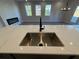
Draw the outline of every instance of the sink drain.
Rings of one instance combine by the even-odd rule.
[[[38,46],[47,46],[47,43],[43,44],[45,43],[39,43]]]
[[[41,42],[39,45],[40,46],[44,46]]]

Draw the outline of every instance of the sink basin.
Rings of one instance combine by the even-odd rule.
[[[27,33],[22,41],[21,40],[20,46],[64,46],[62,42],[60,40],[56,34],[57,33],[48,33],[44,32],[46,33],[40,32],[35,32],[37,33],[33,32],[35,33]]]

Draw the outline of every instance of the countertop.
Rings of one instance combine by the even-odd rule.
[[[53,47],[55,46],[50,47],[52,46],[44,47],[40,47],[36,46],[38,47],[34,46],[20,46],[20,44],[26,34],[26,33],[31,32],[39,32],[39,25],[21,25],[19,26],[15,26],[11,27],[13,26],[8,26],[1,29],[0,30],[0,53],[14,53],[29,54],[59,54],[63,55],[61,54],[66,55],[79,55],[79,29],[78,31],[79,27],[79,24],[78,26],[76,25],[45,25],[45,30],[44,28],[43,32],[55,32],[60,39],[64,45],[64,47],[55,47],[57,46]]]

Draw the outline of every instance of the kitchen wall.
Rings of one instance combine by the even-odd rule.
[[[15,17],[18,17],[21,22],[19,11],[17,4],[15,1],[16,0],[0,0],[0,15],[2,18],[5,24],[8,25],[7,21],[5,20],[7,19]]]
[[[79,1],[77,0],[69,0],[68,4],[70,4],[68,6],[72,9],[69,11],[61,11],[61,7],[62,8],[66,7],[67,1],[68,0],[51,0],[53,1],[52,4],[52,11],[50,16],[48,17],[42,16],[43,22],[60,22],[71,23],[71,20],[73,15],[75,11],[77,6],[79,6]],[[25,6],[26,3],[22,1],[20,2],[18,2],[18,4],[22,18],[23,22],[38,22],[40,18],[41,17],[37,17],[33,14],[35,14],[34,9],[35,9],[34,4],[30,4],[32,5],[32,9],[33,13],[32,11],[33,15],[34,16],[29,17],[26,15]],[[44,15],[44,12],[41,13]],[[79,19],[78,17],[78,21],[79,23]],[[43,7],[42,9],[44,10]],[[44,4],[44,3],[43,2],[43,4]],[[76,22],[77,22],[77,21],[76,20]]]
[[[26,15],[25,6],[25,2],[20,1],[22,2],[17,2],[14,0],[0,0],[0,15],[5,23],[7,25],[8,25],[6,21],[6,19],[13,18],[14,17],[18,17],[21,23],[22,22],[39,22],[40,17],[36,17],[34,13],[35,13],[34,8],[35,10],[34,4],[32,4],[33,13],[32,11],[33,15],[34,16],[29,17]],[[73,3],[72,0],[70,0],[69,5],[70,8],[71,6],[71,10],[69,11],[60,11],[60,8],[65,6],[65,1],[63,0],[59,1],[61,0],[58,1],[58,0],[57,1],[55,0],[55,2],[52,2],[52,9],[51,16],[48,17],[44,16],[42,16],[43,22],[64,22],[68,23],[71,22],[71,19],[75,11],[77,5],[78,7],[79,3],[79,2],[76,1],[78,0],[73,0]],[[44,11],[41,13],[44,15]],[[79,23],[79,19],[78,17],[78,21]]]
[[[60,9],[63,5],[64,3],[63,4],[59,1],[60,2],[56,2],[56,1],[52,3],[52,11],[50,16],[48,17],[44,16],[43,17],[44,14],[44,12],[41,13],[43,14],[43,15],[42,14],[41,18],[42,16],[43,22],[64,22],[63,18],[62,17],[63,15],[59,12],[61,12]],[[32,5],[32,10],[33,16],[29,17],[27,15],[25,9],[25,5],[26,3],[21,1],[19,2],[18,3],[19,8],[22,18],[23,22],[39,22],[40,17],[37,16],[35,16],[35,13],[34,8],[35,10],[34,4],[30,4]],[[57,0],[57,1],[58,1],[59,0]],[[42,3],[41,2],[41,4],[42,4]],[[44,3],[43,2],[43,4],[44,4]],[[44,9],[43,8],[43,10],[44,10]]]

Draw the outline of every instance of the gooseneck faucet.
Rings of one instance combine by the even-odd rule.
[[[41,33],[44,28],[42,26],[42,20],[40,16],[40,30],[39,30]]]
[[[42,31],[44,28],[42,26],[42,20],[40,16],[40,30],[39,28],[40,34],[40,43],[39,41],[38,46],[44,46],[44,43],[42,39]]]

